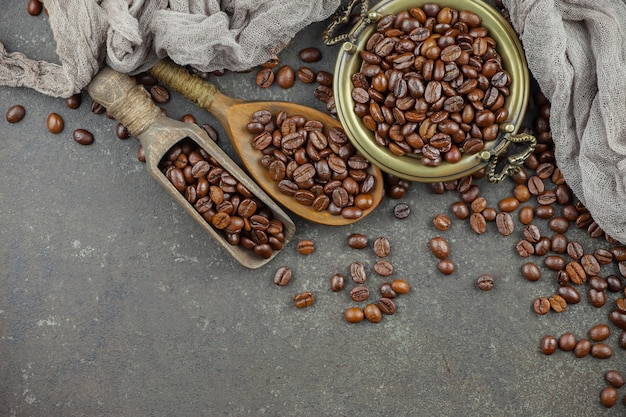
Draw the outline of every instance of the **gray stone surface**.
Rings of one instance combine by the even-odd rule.
[[[533,298],[555,292],[554,274],[545,269],[541,281],[530,283],[518,273],[523,261],[513,250],[522,230],[518,222],[515,234],[503,238],[490,223],[486,235],[476,235],[466,222],[456,220],[443,235],[450,243],[458,271],[449,277],[439,274],[427,241],[438,233],[431,224],[435,213],[447,212],[459,194],[434,195],[426,184],[414,184],[401,200],[386,199],[373,214],[351,226],[334,227],[312,224],[294,217],[298,229],[293,243],[268,265],[253,271],[244,268],[231,258],[152,180],[136,157],[138,141],[116,139],[114,121],[89,112],[90,98],[84,93],[82,107],[69,111],[62,99],[47,97],[27,89],[0,88],[1,114],[13,104],[24,104],[28,116],[16,125],[0,119],[0,231],[3,242],[0,259],[0,415],[5,416],[364,416],[576,416],[625,415],[623,403],[607,410],[598,403],[604,373],[611,368],[626,373],[624,351],[618,347],[616,326],[608,342],[616,351],[611,359],[577,358],[563,351],[547,357],[538,351],[542,336],[570,331],[583,338],[592,325],[605,322],[616,295],[610,293],[605,308],[593,308],[585,300],[561,314],[536,315],[532,310]],[[346,324],[341,313],[352,304],[347,292],[331,293],[327,280],[336,272],[347,274],[350,262],[360,259],[371,268],[376,259],[370,247],[360,251],[346,248],[345,237],[354,232],[390,238],[395,276],[410,281],[412,292],[397,299],[398,312],[379,323]],[[55,61],[54,45],[46,16],[29,17],[24,2],[4,2],[0,38],[9,51],[19,50],[34,58]],[[325,110],[312,94],[313,86],[299,83],[290,90],[256,88],[253,73],[210,78],[224,93],[246,99],[292,100]],[[303,31],[281,55],[282,62],[298,67],[297,51],[310,44],[323,48],[324,60],[311,67],[332,71],[337,48],[322,47],[320,37],[326,23],[318,23]],[[189,113],[219,129],[221,146],[235,158],[223,130],[212,116],[175,94],[165,107],[173,119]],[[512,181],[495,186],[482,181],[483,191],[491,206],[512,193]],[[53,110],[65,118],[65,130],[57,136],[46,131],[45,118]],[[291,304],[294,293],[312,290],[318,299],[311,308],[297,309]],[[292,267],[295,278],[282,289],[273,284],[273,273],[284,264]],[[97,138],[92,146],[79,146],[70,136],[75,128],[88,128]],[[487,272],[497,278],[494,290],[481,293],[475,286],[476,277]],[[589,238],[584,231],[573,229],[570,236],[580,240],[589,251],[609,244]],[[295,241],[312,238],[318,248],[310,257],[297,254]],[[393,207],[399,202],[409,203],[413,214],[403,222],[392,217]],[[371,272],[368,282],[374,291],[384,279]],[[614,264],[603,268],[603,276],[616,272]],[[537,222],[547,236],[546,223]]]

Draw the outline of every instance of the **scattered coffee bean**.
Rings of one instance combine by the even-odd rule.
[[[263,67],[258,73],[256,77],[256,83],[258,87],[263,88],[269,88],[273,84],[275,77],[274,73],[272,68],[267,67]]]
[[[400,203],[396,205],[395,205],[393,209],[393,213],[396,219],[404,219],[408,218],[411,212],[410,206],[408,204],[404,203]]]
[[[361,302],[367,300],[369,297],[369,290],[366,286],[361,285],[357,286],[356,286],[351,289],[350,294],[351,299],[357,302]]]
[[[46,124],[49,131],[54,134],[57,134],[63,131],[64,126],[64,122],[63,119],[59,114],[55,113],[50,113],[47,118]]]
[[[364,311],[360,308],[356,307],[351,307],[344,310],[344,318],[347,322],[352,323],[357,323],[362,321],[365,317]]]
[[[389,256],[390,252],[390,244],[389,240],[385,237],[381,236],[382,237],[379,237],[375,240],[373,245],[374,251],[377,257],[381,258]]]
[[[382,313],[380,309],[377,304],[370,303],[365,306],[363,310],[364,312],[365,318],[369,321],[373,323],[377,323],[381,321],[382,319]]]
[[[602,343],[597,343],[592,345],[591,350],[591,354],[594,358],[601,359],[606,359],[611,357],[613,352],[612,353],[612,349],[609,345]]]
[[[431,239],[429,243],[430,249],[434,256],[440,259],[445,259],[449,257],[450,253],[450,247],[448,243],[444,238],[438,236]]]
[[[559,338],[558,344],[560,349],[563,351],[572,351],[575,347],[577,343],[577,341],[576,337],[573,333],[569,332],[567,332],[562,334]]]
[[[437,267],[437,268],[442,274],[446,275],[450,275],[455,272],[456,267],[453,261],[449,259],[443,259],[438,262]]]
[[[589,329],[589,337],[592,341],[597,342],[604,341],[610,336],[611,332],[609,326],[605,324],[598,324]]]
[[[584,338],[579,340],[574,348],[573,352],[574,356],[578,358],[582,358],[590,354],[592,345],[591,341],[587,339]]]
[[[444,231],[448,230],[451,225],[451,221],[449,217],[442,213],[440,213],[434,216],[433,222],[434,226],[437,230]]]
[[[550,310],[551,308],[549,299],[546,297],[538,297],[534,300],[533,305],[533,310],[538,314],[543,315],[547,314]]]
[[[39,0],[29,0],[27,3],[27,13],[32,16],[37,16],[42,12],[43,8],[43,3]]]
[[[367,278],[367,274],[366,269],[364,263],[359,261],[355,261],[350,264],[350,274],[352,278],[355,283],[361,284],[365,282]]]
[[[7,122],[12,123],[17,123],[22,120],[25,116],[26,112],[24,107],[21,105],[17,104],[12,106],[7,110],[5,118],[6,118]]]
[[[600,396],[600,400],[602,405],[607,408],[611,408],[617,403],[618,395],[617,388],[610,386],[602,389]]]
[[[522,276],[530,281],[536,281],[540,279],[542,275],[540,268],[533,262],[527,262],[522,265],[521,270]]]
[[[300,49],[299,56],[300,60],[301,60],[306,63],[311,63],[320,61],[322,57],[321,51],[317,48],[313,47],[308,47],[301,50]]]
[[[314,303],[315,299],[314,294],[309,291],[305,291],[307,292],[300,293],[295,295],[293,301],[295,307],[299,308],[303,308],[311,306]]]
[[[616,388],[619,388],[623,386],[625,382],[625,378],[624,377],[621,373],[616,370],[610,370],[605,373],[605,380],[612,386]]]
[[[395,293],[400,294],[407,294],[410,290],[410,285],[407,280],[399,279],[394,279],[390,284],[391,288]],[[387,297],[389,296],[387,295],[382,294],[382,289],[381,291],[381,295],[385,296],[383,297]]]
[[[292,87],[294,83],[295,79],[295,73],[292,67],[288,65],[284,65],[278,69],[276,74],[275,79],[278,85],[282,88],[287,89]]]
[[[330,287],[331,291],[335,292],[339,292],[342,291],[345,286],[345,279],[344,275],[343,275],[339,273],[333,275],[330,279]]]
[[[389,315],[393,315],[396,311],[396,306],[392,299],[383,297],[383,298],[379,299],[378,302],[378,306],[380,310],[383,314]]]
[[[76,129],[75,131],[74,129],[72,136],[74,140],[78,143],[82,145],[90,145],[93,143],[94,139],[93,134],[90,132],[84,129]]]
[[[302,255],[308,255],[312,254],[315,250],[315,245],[313,241],[308,239],[304,239],[304,240],[299,241],[297,245],[297,251]]]
[[[279,286],[285,286],[291,281],[292,275],[292,270],[287,266],[282,266],[278,268],[279,269],[275,272],[274,279],[274,283]]]
[[[558,342],[557,338],[551,335],[547,335],[542,338],[541,345],[541,350],[544,355],[551,355],[557,351],[558,346]]]
[[[369,239],[366,235],[359,233],[353,233],[347,237],[347,241],[346,242],[348,247],[355,249],[363,249],[367,247],[369,243]]]
[[[494,280],[493,276],[486,274],[479,276],[477,280],[477,285],[480,290],[485,291],[490,291],[494,286]]]
[[[381,260],[376,261],[373,268],[376,273],[381,276],[387,277],[392,275],[394,271],[394,269],[393,264],[392,264],[388,261],[383,259],[379,259]]]

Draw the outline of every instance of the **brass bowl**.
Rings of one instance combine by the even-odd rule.
[[[383,0],[367,11],[359,22],[348,33],[336,39],[345,40],[339,51],[334,71],[334,95],[338,117],[352,142],[361,154],[385,172],[410,181],[427,182],[448,181],[466,176],[479,170],[489,164],[489,179],[494,183],[519,170],[523,161],[534,149],[536,142],[535,138],[529,135],[515,135],[524,118],[528,101],[530,86],[530,79],[523,48],[513,28],[495,8],[481,0],[449,0],[435,1],[439,6],[471,11],[482,18],[481,26],[485,27],[496,42],[496,50],[501,57],[503,68],[507,70],[511,76],[510,95],[506,97],[504,106],[509,112],[508,120],[500,124],[500,132],[496,140],[486,142],[483,150],[475,154],[465,154],[458,163],[442,162],[440,166],[433,167],[423,166],[415,155],[397,156],[387,148],[376,143],[373,133],[364,126],[361,119],[354,111],[351,76],[360,70],[362,63],[359,53],[364,49],[368,39],[376,30],[376,23],[381,17],[433,2],[424,0]],[[507,151],[508,145],[513,142],[526,142],[528,149],[509,158],[500,174],[496,173],[496,164]]]

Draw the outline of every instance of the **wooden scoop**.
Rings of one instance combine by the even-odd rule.
[[[274,251],[270,257],[265,259],[258,256],[251,250],[229,244],[224,235],[209,224],[174,186],[159,169],[159,164],[165,154],[176,144],[184,138],[190,138],[210,155],[225,169],[271,210],[274,218],[282,221],[284,237],[283,248],[291,240],[295,233],[295,225],[286,213],[225,153],[219,148],[203,129],[194,124],[185,123],[171,119],[163,115],[158,107],[154,104],[146,90],[140,85],[136,84],[126,75],[117,72],[105,66],[94,78],[86,89],[95,101],[103,105],[112,116],[127,128],[132,135],[138,138],[145,152],[148,172],[226,251],[244,266],[251,269],[259,267],[268,262],[281,251]]]
[[[375,209],[382,199],[384,194],[382,172],[371,163],[367,171],[375,177],[375,187],[370,193],[374,202],[372,206],[363,211],[363,215],[358,218],[347,218],[340,215],[333,215],[326,210],[316,211],[313,207],[301,204],[292,197],[283,193],[278,189],[278,185],[270,176],[267,170],[261,163],[262,154],[252,146],[253,136],[246,129],[246,125],[253,120],[252,116],[257,110],[267,109],[274,115],[283,110],[289,115],[301,115],[308,119],[320,120],[326,128],[335,127],[343,128],[340,122],[325,113],[306,106],[288,102],[268,101],[252,101],[248,102],[226,96],[217,90],[215,86],[198,77],[191,74],[185,69],[168,60],[161,60],[149,72],[163,84],[179,92],[199,106],[213,114],[225,130],[232,145],[249,173],[272,198],[290,211],[307,220],[321,224],[337,226],[353,223],[363,218]]]

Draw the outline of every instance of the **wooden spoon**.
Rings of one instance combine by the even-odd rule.
[[[196,125],[177,121],[164,116],[141,85],[136,84],[126,75],[117,72],[108,67],[103,67],[87,87],[88,92],[95,101],[103,105],[112,116],[127,128],[132,135],[138,138],[145,152],[147,170],[156,181],[232,256],[244,266],[250,269],[260,267],[272,259],[281,251],[273,251],[270,258],[261,258],[252,251],[237,245],[230,245],[222,233],[213,228],[172,184],[160,170],[159,164],[165,154],[175,145],[184,138],[190,138],[210,155],[225,169],[271,210],[274,218],[282,222],[285,239],[282,246],[286,246],[295,234],[295,225],[286,213],[211,139],[205,131]]]
[[[250,174],[273,199],[292,212],[305,219],[321,224],[337,226],[353,223],[363,218],[374,210],[382,199],[384,194],[382,172],[371,163],[367,171],[375,177],[375,187],[370,193],[373,199],[373,205],[363,211],[363,216],[356,218],[347,218],[340,215],[333,215],[326,210],[317,211],[310,206],[304,205],[279,190],[278,185],[269,175],[268,171],[261,163],[261,153],[252,146],[253,136],[246,129],[246,125],[252,120],[252,116],[257,110],[268,109],[273,115],[283,110],[289,115],[301,115],[308,119],[320,120],[327,127],[342,127],[339,121],[320,111],[306,106],[288,102],[270,101],[246,101],[229,97],[218,91],[216,87],[169,60],[161,60],[149,72],[163,84],[179,92],[199,106],[213,114],[225,130],[232,145]]]

